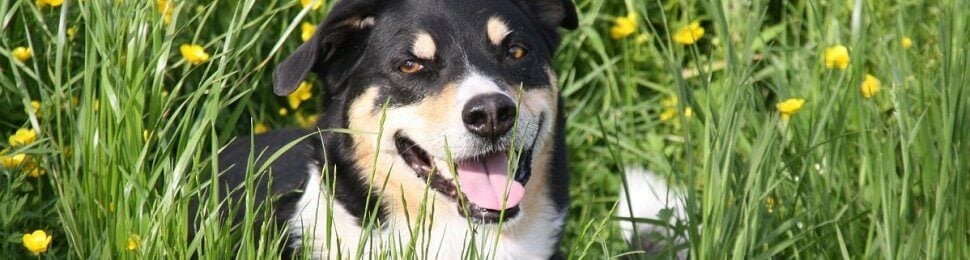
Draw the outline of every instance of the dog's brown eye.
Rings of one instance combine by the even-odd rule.
[[[508,49],[507,54],[510,57],[517,60],[522,58],[527,54],[527,50],[523,47],[518,45],[513,45]]]
[[[417,73],[423,70],[425,67],[421,64],[412,60],[407,60],[399,66],[399,70],[404,73],[407,74],[412,74]]]

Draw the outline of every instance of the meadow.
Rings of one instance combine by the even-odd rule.
[[[555,63],[566,107],[572,200],[562,248],[570,259],[603,259],[638,255],[621,237],[614,213],[624,170],[632,166],[648,168],[684,191],[688,219],[670,227],[691,243],[681,246],[697,259],[970,259],[970,35],[970,0],[833,1],[733,0],[575,0],[580,13],[580,28],[566,33]],[[214,154],[232,138],[279,128],[313,126],[325,88],[316,83],[287,97],[275,97],[271,88],[273,66],[298,46],[334,3],[328,0],[320,5],[294,0],[235,1],[7,0],[0,2],[0,186],[0,259],[183,259],[200,252],[205,258],[278,259],[278,234],[228,227],[212,221],[195,239],[188,240],[188,204],[208,182],[203,176],[214,164]],[[249,207],[242,213],[250,225],[264,209]],[[665,215],[635,220],[661,224]]]

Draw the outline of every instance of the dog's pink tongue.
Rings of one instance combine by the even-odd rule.
[[[458,178],[461,189],[469,201],[480,207],[495,210],[500,210],[515,207],[520,203],[524,195],[525,189],[521,183],[509,179],[507,167],[508,163],[508,155],[505,153],[498,153],[479,161],[472,161],[458,164],[457,171]]]

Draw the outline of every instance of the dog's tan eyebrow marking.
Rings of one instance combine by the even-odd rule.
[[[429,33],[423,31],[419,31],[416,35],[414,41],[412,45],[412,54],[419,58],[427,60],[433,60],[435,56],[436,50],[436,45],[433,39]]]
[[[345,20],[341,23],[342,25],[350,28],[355,30],[366,29],[373,27],[376,23],[375,17],[352,17]]]
[[[366,17],[362,19],[357,23],[359,28],[364,28],[373,27],[376,23],[376,21],[374,17]]]
[[[490,42],[495,45],[500,45],[502,41],[506,36],[512,32],[509,28],[505,21],[501,18],[496,16],[491,16],[487,22],[486,26],[486,30],[487,36]]]

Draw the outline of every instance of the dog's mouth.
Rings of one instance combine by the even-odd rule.
[[[410,168],[434,190],[458,202],[458,211],[465,217],[480,223],[493,223],[514,218],[519,213],[519,206],[525,195],[525,185],[531,176],[532,148],[526,149],[508,149],[472,157],[454,159],[454,175],[442,174],[439,167],[435,167],[437,161],[445,161],[433,157],[409,138],[398,132],[395,136],[395,144],[398,152]],[[509,170],[509,162],[517,157],[518,161]]]

